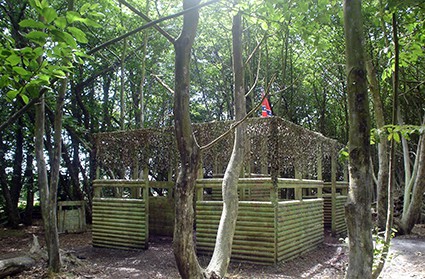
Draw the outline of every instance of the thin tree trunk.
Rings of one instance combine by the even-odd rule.
[[[33,153],[33,149],[32,147],[27,150],[28,153],[26,163],[26,167],[25,171],[24,176],[26,179],[25,185],[26,191],[26,204],[24,218],[23,220],[25,225],[32,225],[33,204],[34,202],[34,182],[33,163],[34,157]]]
[[[13,206],[16,207],[16,211],[18,211],[18,205],[21,191],[22,187],[22,173],[23,151],[23,136],[22,125],[23,127],[22,119],[19,118],[15,136],[16,140],[16,146],[13,165],[13,173],[10,190]]]
[[[178,269],[180,274],[183,279],[188,279],[201,278],[201,269],[196,255],[193,235],[194,223],[194,195],[198,169],[200,162],[200,151],[193,134],[189,111],[190,62],[191,52],[192,47],[196,33],[199,17],[199,11],[196,9],[189,12],[184,15],[182,32],[174,43],[175,53],[175,85],[174,106],[175,130],[178,149],[179,151],[181,164],[175,187],[175,223],[174,232],[173,249]],[[199,4],[200,0],[183,0],[183,8],[186,9],[193,7]]]
[[[388,146],[388,140],[385,132],[380,130],[385,126],[383,107],[378,82],[376,75],[376,71],[370,59],[366,64],[369,86],[373,99],[375,120],[379,131],[378,154],[378,159],[379,165],[377,181],[377,224],[380,229],[384,229],[386,222],[388,203],[387,204],[388,197],[387,192],[389,173]]]
[[[418,163],[417,164],[414,179],[413,189],[412,189],[410,202],[407,207],[403,208],[403,214],[401,220],[400,233],[405,234],[410,233],[414,226],[418,221],[421,215],[421,211],[423,202],[423,194],[425,191],[425,134],[421,134],[418,145],[418,151],[416,155],[418,159],[414,161]],[[423,123],[423,125],[425,124],[425,117]]]
[[[120,129],[123,130],[125,129],[125,115],[126,111],[125,94],[125,59],[127,44],[127,39],[124,39],[123,45],[123,49],[121,59],[121,66],[120,87]]]
[[[145,94],[144,85],[146,78],[146,60],[147,52],[148,36],[149,34],[147,29],[144,33],[143,46],[142,52],[143,54],[141,68],[142,66],[142,71],[140,84],[139,95],[139,104],[138,113],[136,117],[136,121],[136,125],[141,128],[144,128],[145,116],[144,108],[145,106]],[[146,0],[146,14],[149,15],[150,0]],[[138,120],[139,122],[138,124],[137,122]]]
[[[8,224],[14,228],[18,227],[20,219],[19,218],[19,213],[16,206],[13,206],[13,202],[8,184],[9,184],[7,177],[6,170],[6,163],[4,158],[4,154],[5,150],[1,133],[0,134],[0,184],[5,203],[5,209],[8,219]]]
[[[215,246],[212,258],[207,269],[207,273],[210,278],[224,278],[229,265],[232,248],[233,238],[236,226],[236,221],[238,213],[238,197],[237,188],[239,176],[242,170],[244,154],[244,141],[246,125],[243,123],[236,128],[234,144],[232,154],[224,176],[222,187],[223,199],[223,209],[218,229]],[[233,61],[234,83],[235,107],[236,121],[241,120],[246,114],[246,104],[244,86],[243,59],[242,58],[242,35],[241,12],[233,17],[233,26],[232,30],[233,36]]]
[[[48,267],[50,272],[56,273],[60,271],[61,265],[59,250],[59,241],[57,227],[57,192],[59,176],[61,149],[62,116],[63,112],[64,97],[66,91],[67,79],[62,79],[56,103],[56,108],[54,120],[54,140],[51,160],[50,185],[47,176],[47,170],[44,155],[44,147],[43,142],[45,115],[45,107],[44,98],[42,98],[36,107],[36,114],[35,143],[38,172],[38,178],[41,201],[41,205],[44,224],[47,251],[49,260]]]
[[[361,0],[344,0],[344,19],[346,51],[346,65],[348,98],[349,120],[350,125],[349,136],[349,167],[350,181],[348,199],[345,208],[349,242],[349,260],[346,278],[371,278],[372,274],[373,247],[371,231],[372,226],[371,211],[372,180],[369,167],[370,149],[370,128],[369,103],[367,89],[366,72],[364,62],[363,46],[362,42],[363,34],[363,25],[361,15]]]
[[[394,210],[393,190],[395,182],[395,173],[396,169],[395,164],[395,141],[393,136],[390,143],[389,169],[389,173],[387,189],[387,211],[385,231],[383,249],[381,254],[379,260],[378,264],[372,275],[373,278],[377,278],[381,272],[384,266],[387,256],[389,249],[392,234],[392,230]],[[397,121],[398,105],[399,83],[399,46],[396,15],[397,14],[393,13],[392,18],[393,35],[394,45],[394,64],[395,64],[393,76],[393,97],[392,120],[392,124],[395,125]]]

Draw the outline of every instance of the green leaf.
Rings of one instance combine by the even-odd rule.
[[[41,29],[45,28],[46,26],[44,23],[30,19],[25,19],[20,22],[19,25],[20,26],[24,28],[28,27],[32,28]]]
[[[83,14],[87,11],[88,11],[91,5],[90,3],[85,3],[80,9],[80,13]]]
[[[65,32],[63,32],[63,35],[66,43],[73,48],[77,48],[77,45],[75,40],[69,33]]]
[[[54,36],[54,40],[55,40],[58,42],[63,42],[72,47],[73,48],[77,48],[77,45],[74,39],[69,33],[62,31],[57,30],[53,30],[51,31]],[[61,47],[59,46],[58,46],[56,47]]]
[[[9,75],[4,74],[4,76],[3,74],[0,78],[0,88],[3,88],[9,84]]]
[[[85,19],[83,20],[82,20],[86,25],[91,27],[98,28],[102,27],[103,26],[94,21],[90,19]]]
[[[25,104],[28,104],[29,100],[28,96],[27,96],[24,94],[20,94],[20,95],[22,99]]]
[[[49,82],[50,81],[50,77],[49,75],[41,74],[38,76],[38,80],[39,79],[43,81]]]
[[[14,52],[13,54],[9,56],[6,60],[6,61],[10,63],[11,66],[15,66],[21,62],[21,57],[17,55]]]
[[[38,69],[39,68],[39,64],[36,59],[32,59],[29,64],[29,68],[34,71]]]
[[[26,35],[26,38],[41,45],[44,45],[47,37],[48,37],[48,34],[45,33],[40,31],[32,31]]]
[[[67,24],[66,18],[64,17],[58,17],[54,22],[57,27],[61,29],[65,29],[65,28]]]
[[[72,11],[68,11],[66,14],[66,19],[67,19],[69,23],[73,23],[73,22],[77,21],[81,22],[84,21],[84,17],[83,19],[80,14],[78,12]]]
[[[49,7],[42,9],[42,15],[48,24],[49,24],[55,20],[58,16],[56,12],[53,8]]]
[[[87,43],[88,41],[84,32],[78,28],[74,27],[67,27],[68,31],[72,34],[77,41],[81,43]]]
[[[22,76],[25,76],[30,74],[30,72],[29,72],[22,67],[16,66],[12,68],[14,69],[13,70],[17,73]]]
[[[52,72],[52,73],[55,77],[60,78],[65,78],[66,76],[65,72],[61,70],[57,69]]]
[[[399,132],[398,134],[397,132],[393,134],[393,139],[394,137],[395,142],[400,143],[400,137]]]
[[[11,101],[15,99],[18,94],[18,91],[16,90],[11,90],[9,91],[8,91],[6,95],[9,100]]]

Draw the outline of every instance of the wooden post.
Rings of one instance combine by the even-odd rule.
[[[166,189],[168,190],[167,194],[167,198],[171,200],[173,199],[174,194],[173,190],[174,192],[174,187],[170,187],[172,188]],[[173,173],[173,170],[170,166],[169,168],[167,177],[167,181],[171,182],[173,181],[172,177]]]
[[[295,172],[295,179],[302,179],[303,177],[302,169],[298,163],[297,161],[294,166]],[[303,188],[298,186],[294,188],[294,191],[295,199],[300,200],[302,200],[303,194]]]
[[[261,168],[261,174],[268,174],[268,156],[262,156],[260,160]],[[267,141],[262,141],[261,144],[261,150],[262,154],[268,154],[267,149]]]
[[[322,147],[321,143],[318,144],[317,155],[317,180],[323,180],[323,160]]]
[[[317,190],[317,196],[318,198],[322,198],[323,196],[323,191],[322,193],[323,187],[323,156],[322,149],[322,145],[319,141],[317,151],[317,180],[322,181],[322,187],[318,187]]]
[[[145,202],[145,226],[146,230],[145,232],[146,236],[145,241],[145,245],[146,249],[148,248],[149,234],[149,180],[148,173],[149,175],[148,166],[146,165],[143,170],[143,190],[142,188],[143,199]]]
[[[139,178],[139,163],[136,156],[133,162],[134,165],[132,173],[132,179],[136,179],[135,180]],[[130,187],[131,194],[131,198],[138,198],[140,196],[139,191],[140,190],[136,187],[132,187],[131,189]]]
[[[331,210],[331,230],[333,235],[337,234],[336,233],[336,181],[337,161],[335,152],[332,152],[331,157],[331,205],[332,203]]]

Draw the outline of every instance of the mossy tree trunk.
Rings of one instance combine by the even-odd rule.
[[[195,185],[197,177],[197,173],[200,162],[200,150],[194,137],[189,112],[190,59],[192,46],[196,33],[199,17],[199,11],[196,9],[185,14],[183,21],[183,28],[181,33],[174,43],[175,53],[175,83],[174,106],[174,113],[175,129],[177,144],[180,156],[181,164],[176,183],[175,194],[175,221],[173,249],[178,269],[182,278],[201,278],[201,269],[196,255],[193,235],[194,223],[194,202]],[[193,7],[199,4],[200,0],[183,0],[183,8],[186,9]]]
[[[369,104],[367,88],[366,72],[364,62],[363,45],[362,41],[363,35],[363,25],[361,15],[361,0],[344,0],[344,19],[346,51],[346,61],[349,119],[349,164],[350,184],[348,198],[345,209],[349,241],[349,260],[346,278],[371,278],[372,273],[373,247],[371,231],[372,226],[371,213],[372,180],[370,170],[370,127]]]
[[[384,229],[386,224],[388,202],[387,204],[388,194],[387,187],[388,189],[389,171],[388,144],[387,136],[384,131],[379,131],[378,154],[378,162],[379,166],[377,178],[377,225],[380,229]],[[385,125],[384,111],[379,89],[379,85],[376,74],[376,70],[371,60],[366,63],[369,83],[369,88],[373,99],[375,120],[377,128],[382,130]]]

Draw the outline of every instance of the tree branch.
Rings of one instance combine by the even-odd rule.
[[[129,9],[142,18],[148,22],[152,22],[152,20],[146,15],[138,10],[130,4],[124,0],[119,0],[117,1],[124,5]],[[156,24],[154,24],[153,27],[154,28],[161,34],[170,42],[173,44],[174,44],[175,40],[171,35],[159,26]]]
[[[191,11],[199,9],[203,7],[217,2],[221,0],[212,0],[196,6],[195,6],[178,13],[171,15],[155,20],[149,22],[144,25],[133,30],[127,33],[115,38],[108,41],[94,48],[87,52],[88,56],[89,55],[93,54],[102,49],[112,44],[130,36],[139,32],[147,28],[154,26],[159,23],[185,14]]]
[[[201,151],[211,148],[212,146],[221,140],[234,130],[237,127],[245,121],[246,121],[248,117],[252,115],[254,112],[260,108],[262,103],[264,100],[269,94],[269,90],[276,77],[276,75],[274,75],[270,81],[268,85],[264,95],[259,103],[248,113],[240,120],[233,123],[229,129],[221,135],[209,143],[201,147],[200,148]]]
[[[152,74],[152,75],[166,90],[172,94],[174,94],[174,90],[165,83],[159,76]]]
[[[245,95],[246,98],[255,88],[258,82],[259,76],[260,67],[261,61],[261,53],[260,51],[260,56],[258,60],[257,70],[256,77],[254,83]]]
[[[266,32],[261,40],[256,46],[251,53],[247,59],[244,64],[244,66],[248,64],[261,45],[262,43],[268,35]]]

